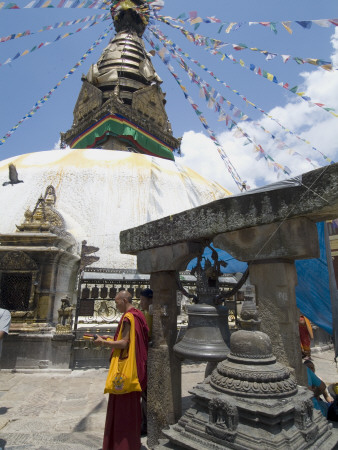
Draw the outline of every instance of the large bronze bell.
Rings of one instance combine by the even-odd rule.
[[[188,306],[188,327],[182,340],[174,346],[174,351],[179,358],[200,361],[216,362],[224,360],[230,351],[227,342],[229,343],[228,310],[226,306],[220,306],[216,307],[205,303]]]
[[[174,353],[181,359],[186,359],[198,361],[216,362],[224,360],[229,353],[230,334],[228,324],[228,308],[224,306],[217,306],[216,300],[219,295],[219,286],[218,277],[221,273],[220,266],[227,264],[218,260],[218,256],[216,251],[212,248],[212,253],[214,264],[212,265],[209,259],[205,259],[204,267],[202,267],[202,257],[198,258],[197,265],[192,269],[191,274],[196,276],[196,281],[197,295],[195,299],[196,304],[188,306],[188,326],[184,336],[181,341],[174,346]]]

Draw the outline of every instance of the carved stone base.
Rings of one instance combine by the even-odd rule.
[[[204,382],[194,388],[192,392],[195,396],[196,408],[189,409],[177,424],[161,432],[170,440],[161,444],[155,449],[184,449],[201,450],[211,449],[215,450],[232,449],[243,450],[252,449],[256,450],[267,449],[329,449],[334,449],[338,441],[338,431],[332,427],[319,411],[313,409],[310,391],[304,387],[298,386],[298,393],[288,398],[281,399],[257,400],[217,393],[208,383]]]
[[[71,325],[65,325],[57,324],[56,327],[56,334],[62,334],[60,335],[67,334],[72,334],[72,329]]]

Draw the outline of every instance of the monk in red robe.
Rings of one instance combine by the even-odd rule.
[[[117,395],[113,394],[109,394],[103,444],[103,450],[137,450],[141,448],[141,392],[129,392],[131,393]],[[147,361],[148,337],[148,328],[143,314],[132,306],[132,297],[130,293],[126,291],[120,291],[115,299],[117,309],[123,314],[120,321],[113,340],[107,340],[110,336],[98,336],[94,342],[99,345],[110,345],[113,349],[121,349],[128,351],[130,339],[130,320],[124,316],[127,312],[133,314],[135,323],[135,346],[137,373],[138,378],[142,391],[146,389],[147,377],[146,369]],[[122,326],[122,338],[116,339]]]

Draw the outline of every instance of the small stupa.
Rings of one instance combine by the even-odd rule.
[[[236,449],[240,450],[255,449],[335,449],[337,438],[332,432],[332,425],[313,407],[311,391],[305,387],[297,385],[288,368],[278,363],[273,355],[270,338],[264,333],[258,331],[259,321],[255,306],[252,301],[243,304],[243,313],[241,317],[242,329],[232,334],[230,342],[230,353],[226,359],[220,363],[209,377],[192,389],[194,404],[177,423],[162,432],[169,439],[156,448],[207,450]]]

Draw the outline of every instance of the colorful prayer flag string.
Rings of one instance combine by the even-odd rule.
[[[163,43],[164,47],[169,49],[175,59],[179,59],[180,66],[188,75],[191,82],[197,84],[202,89],[203,97],[207,101],[210,108],[215,108],[215,112],[221,112],[223,117],[219,120],[225,120],[227,127],[230,121],[229,131],[235,126],[237,130],[234,137],[245,137],[248,141],[254,145],[256,152],[259,152],[259,159],[264,157],[267,162],[272,165],[274,169],[281,170],[287,175],[290,175],[291,171],[288,167],[282,165],[275,161],[274,158],[265,151],[260,144],[259,144],[242,129],[236,121],[227,115],[220,104],[217,100],[225,100],[218,92],[196,74],[185,62],[178,54],[173,46],[167,42],[161,35],[157,33],[153,26],[150,29],[156,38],[157,38]],[[226,101],[232,111],[235,107],[236,111],[233,114],[239,117],[244,114],[230,102]]]
[[[239,22],[226,22],[214,16],[203,18],[199,17],[197,11],[191,11],[187,14],[182,12],[176,19],[170,16],[162,16],[174,22],[183,24],[187,23],[194,26],[195,31],[202,23],[210,24],[215,23],[220,24],[219,33],[225,28],[225,33],[229,33],[232,31],[236,31],[244,25],[260,25],[271,30],[276,34],[277,32],[277,25],[281,26],[291,34],[292,34],[291,24],[297,24],[307,30],[311,29],[313,23],[314,24],[323,27],[338,26],[338,19],[320,19],[296,21],[285,20],[283,21],[262,21],[256,22],[252,21],[248,22],[247,21]]]
[[[233,89],[228,83],[220,79],[211,71],[204,65],[199,63],[198,61],[190,57],[188,53],[182,52],[183,56],[184,56],[197,65],[203,70],[205,71],[217,81],[241,98],[246,104],[251,106],[255,109],[259,111],[267,117],[272,120],[287,133],[293,136],[299,140],[310,146],[315,151],[321,154],[321,155],[329,164],[334,162],[322,152],[311,144],[312,143],[303,138],[284,126],[273,116],[264,111],[262,108],[251,101],[237,90]],[[307,160],[312,164],[311,160],[308,158],[304,158]],[[174,43],[171,44],[175,45]]]
[[[29,30],[22,32],[9,35],[4,37],[0,37],[0,43],[2,43],[15,39],[27,36],[36,34],[40,32],[48,31],[57,29],[68,26],[76,25],[82,23],[94,21],[95,22],[102,19],[102,21],[108,20],[110,17],[110,13],[103,13],[98,15],[87,16],[83,18],[70,21],[65,21],[59,22],[53,25],[43,26],[40,30],[33,32]],[[80,31],[80,29],[76,31]]]
[[[82,1],[78,0],[60,0],[57,5],[53,5],[50,0],[32,0],[23,7],[21,7],[15,3],[11,2],[10,3],[0,2],[0,9],[12,10],[38,8],[73,8],[80,9],[78,8],[101,9],[109,9],[110,4],[110,0],[93,0],[95,1],[87,0]]]
[[[68,78],[76,71],[99,44],[106,38],[109,33],[114,28],[109,27],[92,45],[76,64],[70,70],[50,91],[37,101],[31,110],[12,128],[0,139],[0,145],[3,145],[7,140],[17,129],[24,121],[30,118],[40,109],[43,104],[47,102],[55,90],[60,86],[62,82]]]
[[[173,68],[163,54],[158,53],[161,58],[163,62],[182,90],[185,97],[189,102],[193,108],[197,116],[208,133],[211,139],[214,143],[220,155],[230,174],[238,187],[240,191],[246,190],[247,186],[242,180],[237,171],[233,165],[230,159],[218,141],[214,133],[210,128],[205,118],[199,110],[197,104],[193,100],[187,93],[187,90],[184,86],[179,78],[175,73]],[[154,43],[145,36],[151,46],[155,49]]]
[[[297,86],[290,88],[289,83],[285,82],[279,82],[276,76],[260,68],[253,64],[247,66],[241,58],[238,62],[232,55],[230,55],[223,53],[216,49],[206,48],[202,46],[202,48],[208,51],[213,55],[221,55],[221,61],[224,61],[225,59],[230,60],[234,63],[239,65],[257,75],[259,75],[268,80],[283,88],[296,95],[300,98],[305,101],[311,106],[316,106],[321,108],[329,113],[338,119],[338,114],[336,113],[334,108],[326,107],[325,104],[318,102],[313,102],[311,98],[304,92],[299,92],[299,87]],[[174,25],[169,22],[165,20],[159,19],[163,22],[170,26],[180,30],[183,35],[191,42],[198,46],[199,46],[198,39],[195,39],[194,33],[189,32],[182,27],[177,25]],[[155,13],[154,17],[158,17]]]
[[[28,50],[27,49],[22,52],[18,52],[13,58],[8,58],[5,62],[1,63],[0,62],[0,67],[5,65],[11,63],[19,58],[28,54],[32,53],[32,52],[47,46],[54,43],[58,42],[58,41],[73,35],[77,33],[95,25],[99,24],[100,22],[95,21],[91,23],[87,23],[84,27],[78,29],[74,32],[65,33],[64,35],[58,35],[56,39],[54,41],[50,42],[49,41],[43,42],[38,45],[35,45],[32,49]]]
[[[304,156],[288,147],[283,141],[279,139],[272,133],[257,122],[255,122],[227,99],[219,94],[216,90],[210,87],[205,81],[201,81],[201,88],[204,89],[204,86],[209,86],[209,88],[211,99],[219,99],[219,103],[226,104],[234,116],[238,117],[243,121],[250,120],[258,127],[271,136],[272,139],[277,143],[279,149],[288,149],[290,154],[301,157],[310,163],[315,168],[319,167],[309,158]],[[232,90],[229,85],[228,85],[217,77],[214,73],[210,71],[204,66],[197,61],[193,59],[166,36],[159,30],[152,27],[149,28],[157,38],[164,42],[175,50],[179,57],[180,54],[207,72],[218,82],[229,88],[234,93],[238,94],[238,91]],[[220,116],[218,120],[225,120],[227,127],[230,119],[228,115],[224,113],[220,113]],[[189,69],[194,75],[190,78],[193,83],[197,79],[202,80],[189,68]],[[314,147],[311,148],[315,149],[329,162],[333,162],[321,152]],[[261,111],[270,118],[270,116],[262,110]],[[182,64],[184,65],[184,60],[180,59]],[[221,107],[219,111],[223,111]],[[282,127],[285,131],[287,130],[283,127]]]

